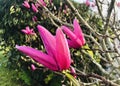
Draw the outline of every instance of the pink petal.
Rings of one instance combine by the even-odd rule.
[[[36,68],[34,64],[31,64],[31,68],[33,71],[37,69]]]
[[[73,31],[76,36],[80,38],[78,39],[80,39],[83,46],[85,43],[84,35],[83,34],[80,26],[78,22],[77,23],[77,19],[74,19],[73,23],[74,29],[74,31]]]
[[[29,31],[30,31],[30,27],[28,26],[26,26],[26,30]]]
[[[33,29],[29,29],[28,34],[33,35],[35,35],[35,33]]]
[[[49,0],[49,1],[51,5],[53,1],[51,0]]]
[[[76,35],[67,27],[65,26],[63,26],[61,27],[66,34],[70,39],[76,39]]]
[[[57,60],[60,71],[67,69],[70,67],[71,60],[69,48],[67,42],[67,40],[64,35],[61,29],[62,28],[58,28],[56,32],[56,60]]]
[[[95,5],[95,2],[91,2],[91,6],[94,7],[95,7],[96,3]]]
[[[39,8],[40,6],[40,5],[37,1],[35,4],[36,8]]]
[[[27,8],[30,8],[30,6],[28,2],[29,1],[24,1],[24,3],[22,5]]]
[[[37,22],[37,17],[35,16],[32,17],[33,22]]]
[[[27,31],[23,29],[24,30],[20,30],[24,33],[27,34],[29,33]]]
[[[40,0],[37,2],[43,6],[46,6],[46,4],[43,0]]]
[[[117,7],[120,7],[120,2],[116,2]]]
[[[46,67],[52,70],[58,70],[58,66],[57,68],[56,63],[54,59],[50,56],[40,51],[27,46],[20,46],[16,45],[16,48],[20,51],[29,56],[33,59],[37,61],[38,63],[42,64]]]
[[[41,37],[44,44],[46,50],[49,55],[53,57],[55,56],[55,47],[56,45],[55,38],[47,29],[46,30],[43,26],[39,25],[37,27],[40,34],[40,38]]]
[[[76,35],[76,34],[71,31],[68,27],[64,26],[61,27],[65,33],[69,36],[70,40],[76,44],[74,45],[77,45],[82,46],[82,42],[81,41]],[[75,43],[75,42],[76,42],[77,43]]]
[[[90,1],[88,0],[86,0],[86,6],[90,6]]]
[[[81,46],[79,45],[75,42],[71,40],[67,39],[69,47],[70,48],[77,48]]]
[[[32,3],[31,6],[32,4],[32,8],[33,12],[37,13],[38,11],[37,7]]]
[[[70,69],[71,74],[75,77],[74,78],[78,77],[76,75],[76,72],[74,68],[72,66]]]
[[[30,28],[30,32],[33,32],[35,30],[31,29]]]

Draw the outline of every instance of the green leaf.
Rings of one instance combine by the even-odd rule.
[[[15,11],[14,6],[11,6],[10,9],[10,14],[15,13]]]
[[[89,46],[87,44],[84,46],[82,47],[86,49],[88,53],[92,58],[92,60],[94,55],[92,50],[90,50]]]
[[[53,75],[53,73],[52,73],[48,75],[46,75],[48,76],[44,79],[46,84],[48,84],[51,79],[52,79]]]
[[[62,72],[67,76],[67,77],[73,84],[73,86],[81,86],[79,82],[70,74],[65,71]]]

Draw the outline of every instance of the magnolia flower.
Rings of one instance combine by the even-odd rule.
[[[36,8],[37,8],[41,7],[39,3],[37,1],[35,4]]]
[[[68,6],[66,5],[65,4],[65,9],[63,11],[66,15],[68,11]]]
[[[52,0],[49,0],[50,4],[52,4]]]
[[[45,4],[44,0],[38,0],[38,3],[43,6],[46,6],[46,2]]]
[[[31,68],[33,71],[37,69],[36,68],[34,64],[31,64]]]
[[[56,36],[53,36],[48,30],[43,27],[39,25],[37,27],[40,34],[41,38],[43,42],[47,53],[45,53],[36,49],[26,46],[20,46],[16,45],[16,48],[20,51],[29,56],[33,59],[37,61],[38,63],[42,64],[46,67],[54,71],[60,71],[65,70],[69,68],[71,63],[70,53],[66,38],[65,37],[61,29],[59,27],[56,32]]]
[[[74,29],[72,32],[68,27],[64,26],[61,27],[63,30],[65,34],[68,34],[66,35],[70,38],[67,39],[69,47],[72,48],[78,48],[84,45],[85,43],[84,35],[83,34],[80,26],[78,22],[77,23],[77,19],[74,19],[73,24]]]
[[[86,0],[86,4],[85,2],[86,6],[95,7],[95,2],[94,1]]]
[[[86,0],[86,4],[85,2],[86,6],[90,6],[90,4],[89,0]]]
[[[91,5],[91,7],[95,7],[96,6],[94,2],[92,2]]]
[[[37,17],[35,16],[32,17],[33,22],[36,22],[37,21]]]
[[[22,5],[27,8],[30,8],[30,6],[28,2],[29,1],[24,1],[24,3]]]
[[[74,68],[72,67],[70,67],[70,72],[76,79],[77,75],[76,77],[76,72]]]
[[[116,2],[117,7],[120,7],[120,2]]]
[[[37,13],[38,11],[37,7],[32,3],[31,6],[32,4],[32,8],[33,12]]]
[[[22,32],[28,35],[34,35],[35,34],[32,28],[31,30],[29,26],[26,26],[26,28],[21,30]]]

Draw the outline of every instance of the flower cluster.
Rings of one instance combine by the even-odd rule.
[[[37,13],[38,12],[38,8],[42,6],[46,6],[46,2],[45,4],[44,0],[37,0],[37,2],[35,3],[28,4],[30,3],[26,0],[25,0],[22,5],[26,8],[29,9],[31,7],[33,11],[33,12]],[[52,0],[49,0],[50,3],[52,3]]]
[[[78,48],[84,45],[85,44],[85,40],[81,29],[78,22],[77,23],[77,19],[74,19],[73,24],[74,30],[72,31],[67,27],[66,26],[62,26],[56,30],[56,34],[55,36],[50,33],[47,29],[40,25],[37,25],[37,28],[40,34],[40,36],[42,40],[47,53],[45,53],[36,49],[32,48],[28,46],[20,46],[16,45],[16,48],[20,51],[29,56],[33,59],[39,63],[44,65],[46,67],[54,71],[62,71],[70,68],[71,60],[70,52],[69,47],[72,48]],[[23,30],[21,31],[27,34],[33,34],[33,29],[31,29],[31,31],[27,25],[26,30]],[[65,33],[69,38],[66,38],[64,34]]]
[[[35,32],[34,32],[32,28],[31,30],[29,26],[26,26],[26,28],[21,30],[22,32],[28,35],[35,35]]]

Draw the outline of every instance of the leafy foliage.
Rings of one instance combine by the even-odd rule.
[[[84,74],[79,76],[75,79],[72,78],[74,77],[66,73],[62,74],[58,72],[53,72],[45,68],[41,65],[35,62],[31,59],[16,51],[15,47],[16,43],[18,45],[26,45],[30,46],[34,48],[37,48],[45,52],[45,49],[43,48],[43,44],[39,36],[36,26],[38,24],[42,25],[46,28],[52,33],[55,34],[56,28],[66,23],[70,26],[72,23],[74,18],[76,17],[80,20],[80,19],[77,15],[76,10],[74,14],[74,10],[67,2],[66,4],[67,0],[53,0],[52,4],[47,3],[47,7],[51,14],[47,11],[41,7],[38,13],[34,13],[31,8],[29,9],[26,8],[22,5],[23,1],[21,0],[0,0],[0,20],[3,22],[0,22],[0,49],[4,51],[4,56],[0,56],[0,85],[5,86],[35,86],[33,85],[40,86],[60,86],[64,85],[68,86],[70,85],[72,86],[71,82],[77,84],[77,83],[76,79],[79,79],[81,83],[82,82],[89,83],[89,82],[93,82],[96,80],[89,78],[86,77],[90,77]],[[97,34],[98,35],[92,33],[94,32],[92,31],[81,21],[79,21],[81,27],[85,35],[86,41],[86,45],[83,47],[79,49],[70,49],[73,62],[71,65],[76,69],[77,69],[77,74],[80,71],[85,72],[83,73],[90,74],[95,73],[101,76],[103,76],[106,74],[107,79],[108,78],[107,74],[103,71],[102,70],[102,66],[106,72],[107,68],[106,63],[109,63],[106,58],[106,56],[107,52],[111,49],[109,49],[109,45],[106,44],[109,50],[105,50],[104,49],[102,42],[103,42],[102,38],[106,39],[104,34],[104,24],[103,20],[99,17],[95,15],[90,11],[89,7],[84,4],[80,4],[73,2],[72,2],[75,7],[81,15],[86,22],[90,25]],[[28,36],[21,32],[21,30],[25,28],[26,26],[30,26],[30,28],[33,28],[36,34],[36,36]],[[110,42],[112,39],[112,43],[113,41],[114,34],[110,28],[110,26],[109,25],[108,31],[112,36]],[[32,71],[30,66],[31,64],[35,65],[37,69],[34,71]],[[32,16],[36,16],[38,18],[36,22],[32,21]],[[29,3],[33,3],[37,0],[29,0]],[[68,79],[64,76],[67,75]],[[114,76],[117,73],[113,73]],[[110,53],[111,57],[113,54]],[[102,45],[103,50],[101,48]],[[50,15],[53,14],[52,16]],[[55,18],[52,17],[54,16]]]

